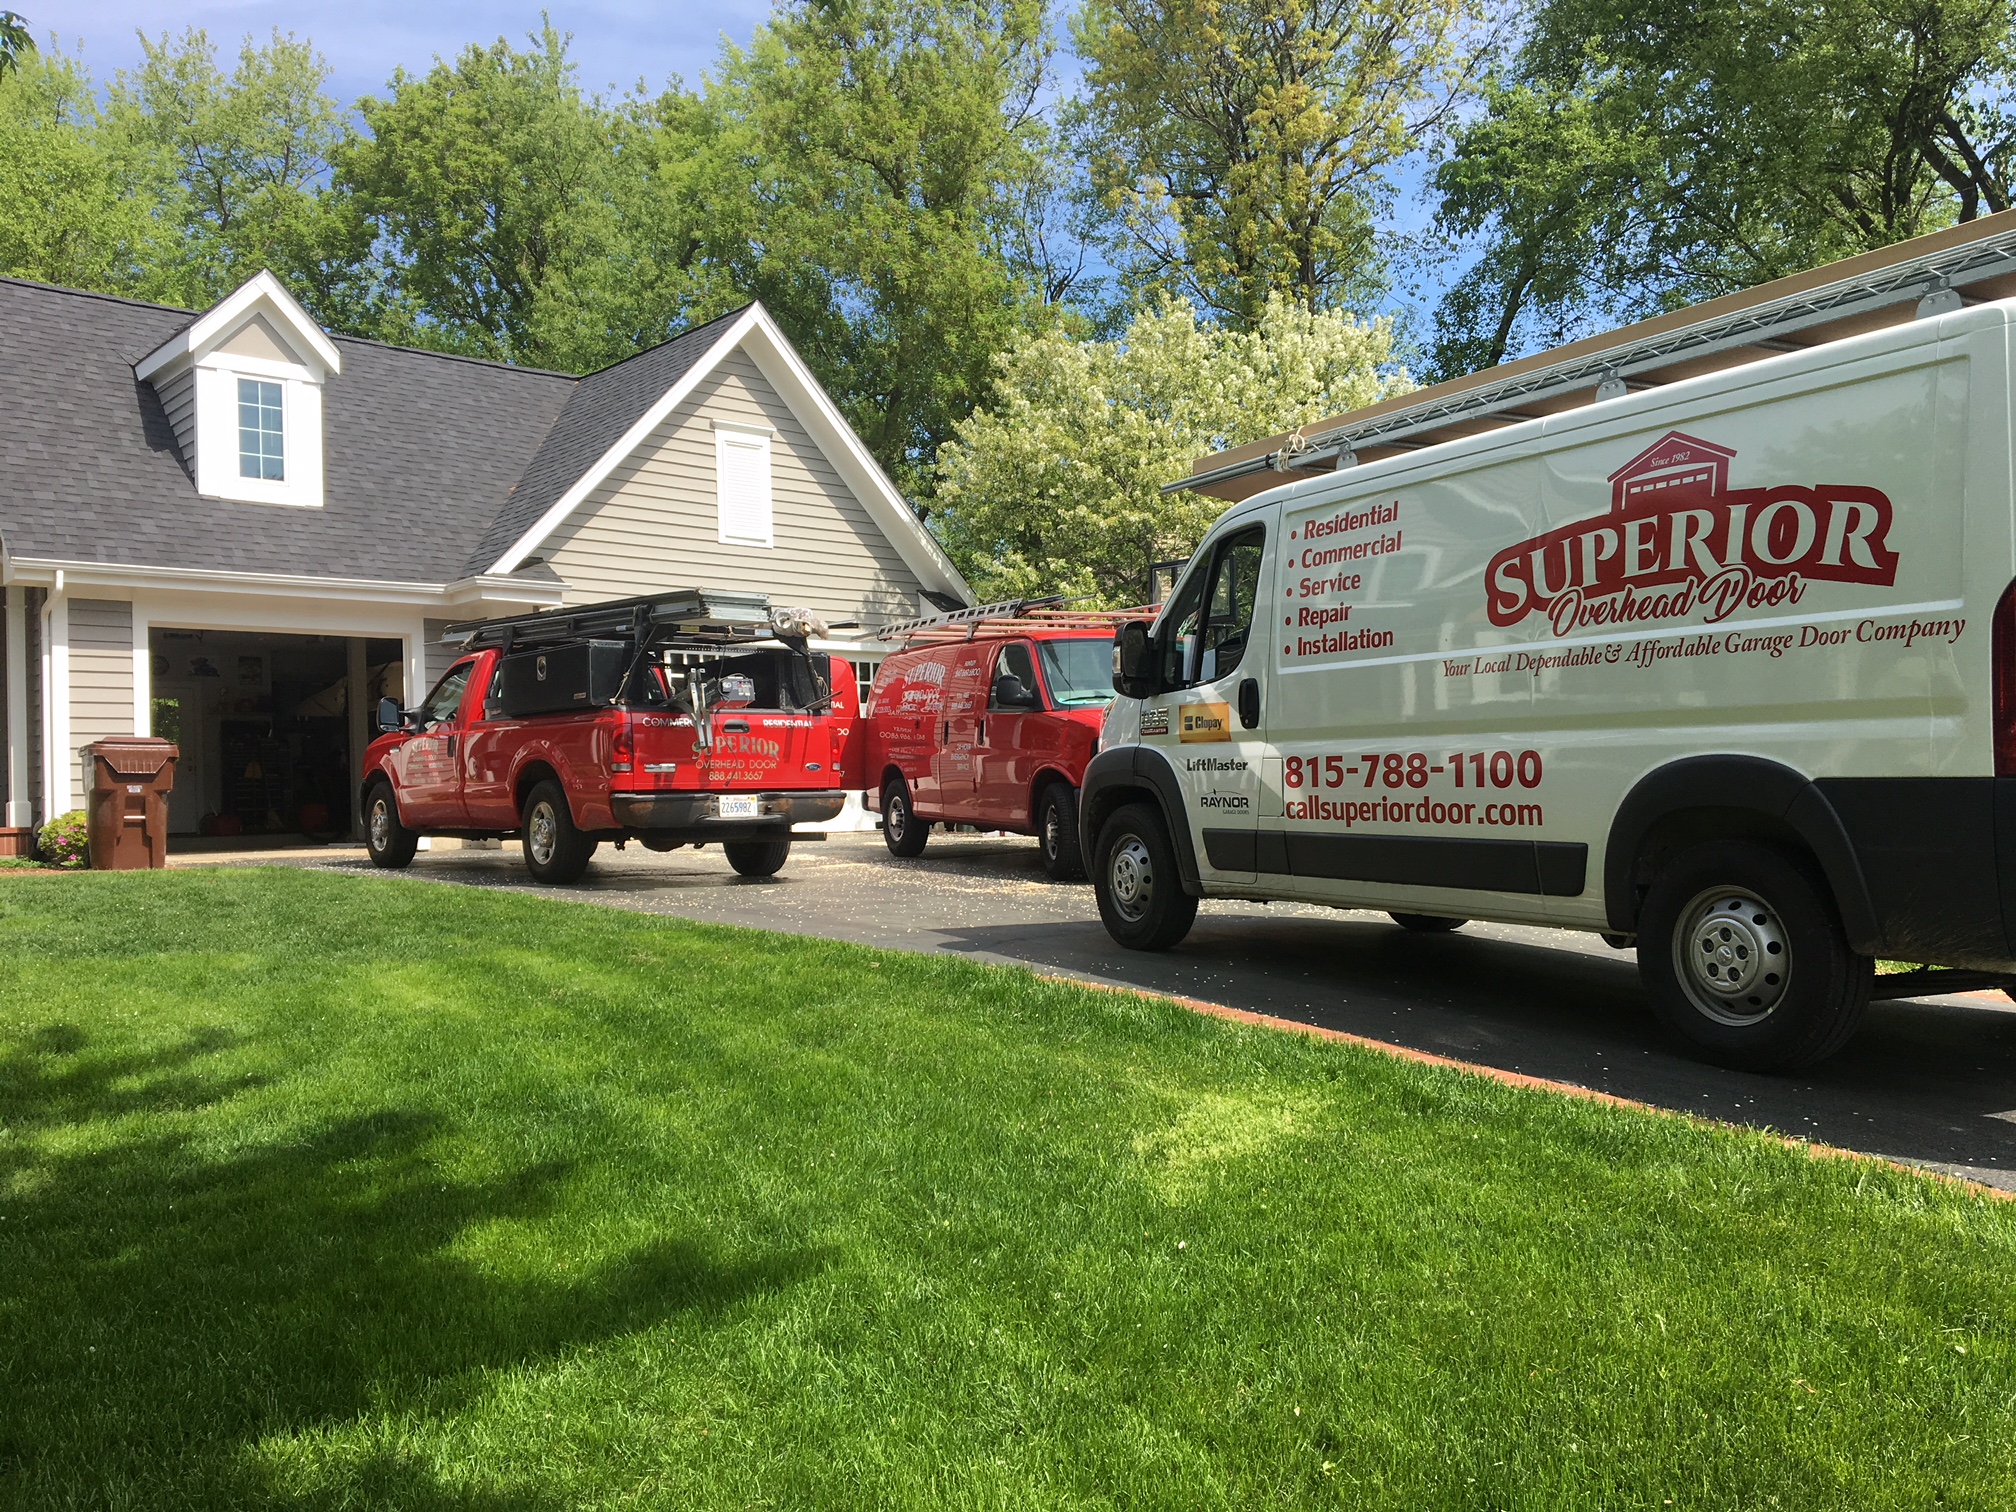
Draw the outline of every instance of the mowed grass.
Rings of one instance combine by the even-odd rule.
[[[0,1507],[598,1508],[603,1507],[1998,1508],[2016,1498],[2016,1207],[1870,1163],[1814,1158],[1763,1137],[1552,1096],[1013,972],[443,886],[279,871],[15,877],[0,898]]]

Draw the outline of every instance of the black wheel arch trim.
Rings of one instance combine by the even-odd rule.
[[[1751,812],[1792,830],[1814,856],[1832,892],[1852,947],[1866,955],[1877,952],[1881,932],[1869,885],[1850,837],[1832,803],[1814,782],[1793,769],[1766,758],[1731,754],[1685,757],[1652,770],[1635,784],[1614,815],[1604,853],[1605,914],[1613,932],[1628,934],[1636,930],[1643,898],[1636,868],[1642,847],[1662,820],[1686,811],[1714,810]]]
[[[1180,880],[1187,894],[1201,897],[1203,891],[1192,837],[1186,817],[1181,785],[1167,757],[1156,748],[1129,745],[1101,752],[1088,764],[1080,788],[1079,807],[1080,833],[1088,847],[1096,843],[1099,827],[1112,812],[1138,793],[1148,793],[1160,808],[1177,861]]]

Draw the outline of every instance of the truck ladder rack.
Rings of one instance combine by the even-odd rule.
[[[774,639],[770,600],[766,594],[685,589],[591,605],[452,624],[442,633],[442,642],[468,650],[501,647],[507,650],[594,638],[633,639],[641,634],[646,648],[659,649],[686,646],[699,649]]]
[[[1064,606],[1074,601],[1060,597],[1031,600],[1003,601],[886,626],[876,634],[884,641],[900,640],[909,645],[942,644],[1011,636],[1035,630],[1115,633],[1126,621],[1151,619],[1157,610],[1153,607],[1106,611],[1072,610]]]
[[[1418,450],[1655,386],[1754,362],[2016,294],[2016,211],[2007,211],[1867,253],[1406,394],[1278,436],[1197,460],[1190,476],[1163,486],[1164,493],[1190,489],[1236,500],[1291,480]]]

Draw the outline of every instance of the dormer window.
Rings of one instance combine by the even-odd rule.
[[[283,389],[280,383],[241,378],[237,382],[238,396],[240,477],[285,482],[285,462]]]
[[[323,505],[323,388],[341,372],[342,357],[335,345],[271,274],[263,271],[135,365],[136,376],[154,386],[200,496],[243,503],[318,508]]]

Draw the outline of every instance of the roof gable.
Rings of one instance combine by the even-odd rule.
[[[582,382],[584,386],[699,337],[681,353],[674,382],[639,411],[634,403],[647,386],[626,378],[626,404],[610,403],[599,425],[589,422],[590,406],[583,405],[579,436],[568,436],[569,420],[565,415],[541,449],[541,460],[552,458],[550,469],[537,462],[465,567],[468,575],[514,572],[624,460],[631,456],[732,350],[745,351],[879,526],[927,591],[971,602],[971,592],[947,556],[891,482],[759,301]],[[595,439],[614,430],[617,418],[635,411],[635,417],[614,441],[581,467]],[[660,376],[674,367],[669,359]]]
[[[319,371],[318,376],[335,375],[342,371],[342,359],[337,347],[271,272],[262,270],[209,310],[197,316],[134,364],[134,375],[146,382],[184,361],[198,359],[227,342],[237,340],[256,319],[265,322],[264,340],[278,343],[291,360]]]

